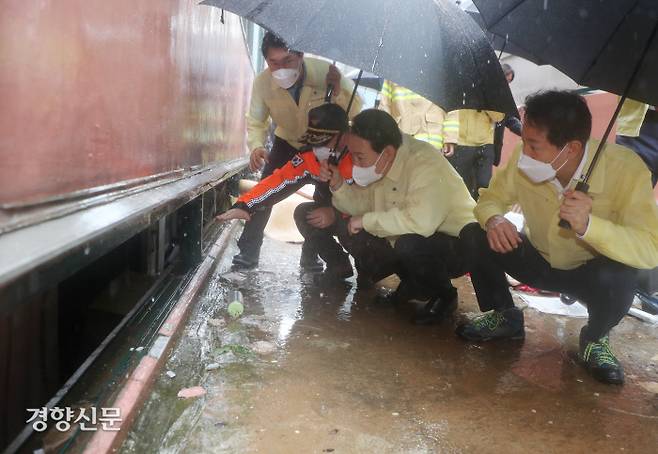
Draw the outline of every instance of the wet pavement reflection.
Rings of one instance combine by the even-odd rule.
[[[168,360],[122,449],[125,453],[168,452],[399,452],[418,453],[441,452],[657,452],[658,436],[658,330],[629,317],[612,333],[612,345],[626,368],[627,384],[622,387],[605,386],[591,379],[575,361],[578,333],[584,320],[542,314],[528,308],[526,312],[527,340],[479,344],[464,343],[453,332],[458,319],[477,309],[468,278],[458,280],[460,295],[459,315],[437,327],[414,326],[409,321],[415,307],[397,307],[373,303],[374,291],[362,291],[349,284],[319,289],[309,275],[300,275],[298,264],[301,246],[265,239],[259,269],[245,273],[228,273],[232,249],[227,251]],[[226,314],[226,293],[237,288],[244,294],[245,314],[234,320]],[[179,389],[201,385],[207,393],[195,399],[177,399]],[[219,369],[205,370],[212,363],[219,363]],[[172,379],[164,373],[169,370],[177,374]]]

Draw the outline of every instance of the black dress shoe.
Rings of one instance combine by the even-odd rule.
[[[318,258],[317,254],[305,254],[303,253],[300,259],[300,266],[302,270],[310,272],[320,272],[324,270],[324,265],[322,261]]]
[[[243,269],[243,270],[255,268],[258,264],[259,260],[258,255],[243,253],[241,252],[233,257],[232,262],[232,269],[236,270]]]
[[[456,294],[455,296],[446,301],[439,297],[432,298],[425,306],[421,312],[412,318],[412,323],[419,325],[426,325],[437,324],[441,322],[451,315],[457,309],[458,303],[458,298]]]
[[[316,274],[314,277],[315,284],[322,286],[331,285],[344,280],[354,275],[352,265],[348,262],[338,265],[328,264],[325,270],[320,274]]]

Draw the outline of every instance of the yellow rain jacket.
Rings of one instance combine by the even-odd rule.
[[[408,89],[386,80],[382,88],[379,109],[383,110],[390,114],[395,120],[403,133],[411,135],[417,139],[427,142],[440,150],[444,143],[457,143],[459,128],[459,113],[453,112],[448,114],[440,107],[423,97]]]
[[[502,121],[506,115],[502,113],[491,111],[465,109],[459,111],[459,134],[458,145],[465,146],[480,146],[494,143],[494,133],[495,123]]]
[[[555,185],[550,182],[534,184],[516,167],[523,147],[519,144],[506,165],[495,173],[488,188],[480,189],[480,197],[474,212],[482,228],[493,215],[503,215],[517,202],[521,207],[526,220],[525,232],[532,244],[554,268],[567,270],[576,268],[598,255],[602,255],[635,268],[650,269],[658,266],[658,209],[650,183],[649,171],[643,161],[632,151],[619,145],[607,144],[591,177],[589,194],[594,201],[588,229],[582,239],[577,238],[575,232],[558,227],[561,195]],[[597,140],[589,140],[586,167],[588,168],[598,144]],[[576,186],[574,178],[570,187]]]
[[[393,245],[398,236],[405,234],[417,234],[428,237],[436,232],[440,232],[456,237],[465,225],[475,221],[473,210],[475,204],[462,179],[442,154],[429,144],[405,134],[392,166],[382,179],[366,187],[344,184],[333,193],[332,202],[339,211],[355,216],[363,214],[363,224],[364,230],[376,236],[388,239]]]
[[[306,130],[308,123],[308,112],[313,108],[323,104],[326,92],[326,77],[329,67],[329,63],[318,59],[304,57],[305,75],[300,95],[299,104],[297,104],[288,91],[278,86],[275,82],[269,69],[266,69],[257,76],[253,83],[250,106],[247,116],[247,130],[249,151],[264,147],[270,121],[276,124],[275,135],[285,140],[291,145],[298,148],[302,145],[298,141]],[[332,101],[346,109],[353,90],[353,82],[342,76],[340,92]],[[357,93],[350,111],[350,118],[359,113],[363,104]]]

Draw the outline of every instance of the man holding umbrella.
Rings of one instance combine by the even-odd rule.
[[[651,190],[649,170],[631,150],[609,143],[590,181],[589,194],[573,190],[574,183],[591,162],[598,141],[590,140],[591,114],[584,99],[574,93],[547,91],[527,98],[521,143],[505,167],[496,173],[488,189],[482,189],[475,213],[478,223],[463,229],[462,239],[470,252],[472,282],[482,311],[491,311],[458,328],[458,334],[469,340],[478,341],[506,338],[524,338],[524,314],[514,306],[504,272],[537,288],[569,294],[587,305],[590,319],[580,332],[580,358],[592,375],[600,381],[621,384],[624,380],[623,368],[610,349],[608,334],[627,312],[633,302],[637,270],[658,266],[658,209]],[[516,202],[521,206],[527,223],[521,234],[503,215]],[[571,229],[558,228],[559,219],[569,221]]]
[[[307,128],[309,110],[324,103],[327,98],[346,109],[352,94],[353,84],[342,76],[335,66],[321,60],[305,57],[303,53],[291,50],[283,40],[271,32],[267,32],[262,40],[261,51],[268,65],[267,69],[257,76],[253,83],[251,101],[247,119],[248,144],[250,151],[250,170],[255,171],[264,166],[262,174],[263,179],[294,157],[301,145],[298,141]],[[265,227],[272,209],[264,206],[254,213],[246,224],[238,244],[240,251],[233,259],[234,268],[252,268],[257,265]],[[270,122],[274,123],[276,127],[273,147],[268,155],[264,146]],[[317,260],[317,252],[303,247],[302,254],[302,262],[314,265]],[[350,110],[358,113],[361,108],[361,99],[356,95]]]

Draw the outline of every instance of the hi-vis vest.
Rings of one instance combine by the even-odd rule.
[[[501,122],[506,116],[502,113],[491,111],[481,110],[465,109],[458,111],[460,129],[457,143],[462,146],[480,146],[494,143],[494,132],[496,123]]]
[[[403,133],[408,134],[419,140],[427,142],[440,150],[444,143],[457,143],[459,131],[459,117],[457,112],[446,114],[444,110],[427,99],[408,89],[386,80],[382,88],[379,108],[389,113],[395,120]]]

